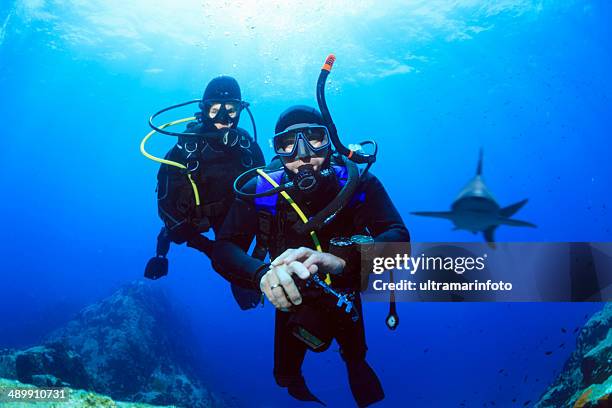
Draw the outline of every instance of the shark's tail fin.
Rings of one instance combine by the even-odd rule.
[[[483,150],[481,146],[479,153],[479,159],[477,169],[476,175],[482,175],[483,156]]]
[[[513,215],[520,209],[528,202],[528,199],[525,199],[521,201],[501,209],[499,212],[502,216],[506,217],[510,217]]]

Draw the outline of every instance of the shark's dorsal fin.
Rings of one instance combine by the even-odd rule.
[[[482,175],[483,156],[483,150],[484,149],[480,148],[479,155],[479,159],[477,169],[476,175]]]

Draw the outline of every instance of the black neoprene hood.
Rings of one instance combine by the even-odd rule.
[[[220,76],[211,80],[208,84],[203,95],[203,100],[218,101],[232,99],[241,100],[241,91],[238,82],[233,77],[227,76]]]
[[[280,114],[275,127],[275,133],[279,133],[293,125],[303,123],[324,125],[324,121],[321,114],[317,109],[304,105],[296,105],[291,107],[290,107]]]

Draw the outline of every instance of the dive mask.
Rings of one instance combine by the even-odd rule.
[[[273,139],[273,147],[276,154],[282,157],[295,158],[299,158],[315,156],[329,148],[331,144],[329,132],[325,126],[304,124],[298,124],[290,127],[286,130],[275,135]]]
[[[227,124],[232,123],[239,117],[241,111],[247,106],[243,101],[232,99],[226,100],[205,100],[200,103],[203,119],[209,120],[214,122]]]

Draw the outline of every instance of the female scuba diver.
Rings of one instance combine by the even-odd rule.
[[[201,234],[212,229],[216,235],[234,198],[232,184],[235,178],[246,170],[266,164],[257,140],[255,124],[247,103],[241,99],[241,91],[237,81],[230,76],[220,76],[211,80],[206,87],[202,99],[186,102],[163,109],[152,116],[149,122],[153,130],[141,143],[141,150],[145,156],[161,163],[157,178],[158,213],[164,224],[158,236],[156,256],[149,260],[145,269],[145,278],[157,279],[167,274],[168,268],[167,256],[171,242],[180,244],[185,243],[209,256],[212,241]],[[177,137],[177,142],[162,160],[147,153],[144,146],[148,138],[156,132]],[[160,114],[176,108],[195,103],[201,110],[192,117],[174,121],[158,127],[152,121]],[[261,301],[259,292],[246,290],[232,285],[233,294],[242,309],[253,307]],[[241,113],[245,108],[248,112],[254,129],[255,139],[245,130],[238,127]],[[188,121],[186,130],[181,133],[170,132],[165,128]]]

